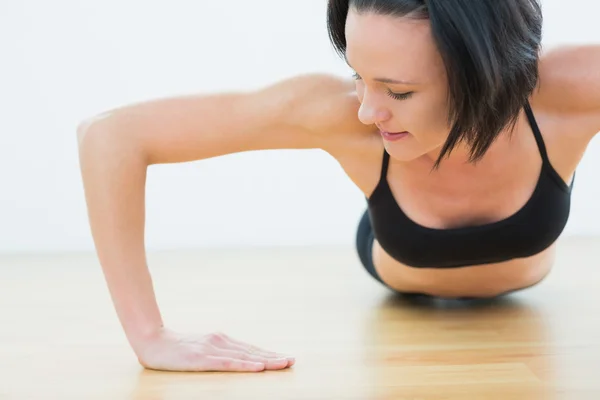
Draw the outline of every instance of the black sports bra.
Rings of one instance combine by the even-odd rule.
[[[500,262],[534,255],[550,246],[561,234],[569,218],[572,185],[567,185],[550,163],[542,136],[529,104],[527,102],[525,110],[536,140],[543,162],[538,181],[533,194],[525,205],[508,218],[489,224],[446,229],[438,229],[421,226],[407,217],[395,200],[387,181],[387,173],[389,162],[389,154],[384,150],[380,181],[372,194],[367,200],[369,214],[375,236],[381,246],[391,257],[408,266],[423,268],[451,268]]]

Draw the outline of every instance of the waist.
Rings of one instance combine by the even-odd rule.
[[[492,297],[507,292],[532,286],[540,281],[549,273],[555,258],[555,244],[537,254],[526,258],[520,258],[498,263],[468,266],[448,269],[426,268],[414,268],[399,262],[386,253],[375,239],[373,245],[373,261],[378,274],[385,283],[394,289],[403,292],[417,292],[442,297]]]

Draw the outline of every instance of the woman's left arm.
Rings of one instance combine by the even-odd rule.
[[[538,102],[538,107],[575,119],[586,135],[590,138],[600,132],[600,44],[589,44],[585,45],[567,45],[555,48],[540,58],[540,80]]]

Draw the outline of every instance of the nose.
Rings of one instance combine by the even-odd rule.
[[[377,95],[365,89],[362,94],[361,104],[358,111],[358,117],[361,122],[366,125],[372,125],[385,122],[391,118],[391,112],[377,99]]]

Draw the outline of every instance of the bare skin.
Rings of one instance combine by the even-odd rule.
[[[427,21],[398,21],[389,17],[371,14],[360,15],[350,12],[345,35],[348,43],[347,59],[358,75],[357,96],[361,104],[357,114],[361,122],[394,132],[406,130],[415,134],[398,142],[382,142],[392,158],[388,174],[389,183],[397,203],[412,220],[427,227],[441,229],[485,224],[501,220],[513,214],[527,202],[538,180],[542,161],[524,110],[513,134],[505,133],[478,165],[468,164],[468,149],[464,147],[455,150],[439,171],[430,172],[450,128],[443,124],[445,115],[446,78],[443,63],[433,43]],[[375,241],[373,252],[375,266],[383,281],[398,291],[418,292],[445,297],[487,297],[536,284],[550,271],[554,255],[554,246],[528,259],[518,259],[507,262],[447,270],[412,268],[393,259]],[[550,100],[545,98],[555,89],[545,87],[536,91],[529,99],[546,144],[552,163],[565,182],[569,182],[592,134],[600,130],[600,124],[587,125],[586,117],[576,123],[576,115],[546,108]],[[340,162],[351,178],[368,197],[379,180],[380,167],[370,159],[359,166],[357,158],[351,158]],[[381,76],[394,78],[398,76],[417,84],[382,85],[368,78]],[[373,141],[373,155],[376,160],[382,158],[381,137]],[[397,93],[414,92],[407,100],[390,99],[387,90]],[[552,85],[551,75],[544,64],[540,81]],[[576,143],[565,143],[567,133]],[[571,151],[564,152],[566,145]],[[404,41],[398,38],[411,38]]]
[[[120,322],[140,362],[147,368],[193,371],[257,371],[290,367],[294,361],[221,335],[207,334],[185,335],[172,332],[163,325],[146,262],[144,243],[144,191],[147,167],[154,164],[188,162],[239,152],[270,149],[322,149],[334,157],[365,196],[370,196],[379,179],[384,146],[391,156],[388,180],[398,204],[412,220],[427,227],[444,228],[484,224],[504,219],[518,210],[529,199],[538,178],[542,161],[524,112],[511,138],[503,134],[479,164],[466,164],[468,148],[458,147],[434,173],[430,172],[448,132],[443,99],[446,92],[445,75],[426,23],[369,15],[350,15],[347,24],[348,59],[360,77],[358,81],[316,74],[295,77],[252,92],[197,95],[160,99],[121,107],[82,121],[78,129],[81,168],[92,232],[98,255]],[[591,139],[600,129],[600,46],[571,46],[542,54],[540,65],[541,85],[531,95],[530,102],[547,147],[551,163],[565,182],[569,182]],[[550,271],[554,257],[554,247],[532,257],[495,264],[447,270],[413,268],[393,260],[376,242],[373,249],[376,269],[387,284],[400,291],[419,292],[446,297],[464,296],[487,297],[536,284]],[[383,140],[378,130],[409,131],[411,136],[392,144]],[[413,84],[394,85],[375,81],[380,76],[417,82]],[[391,98],[388,91],[414,94],[402,100]]]

